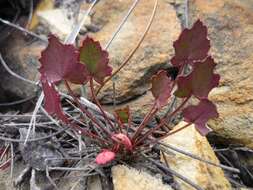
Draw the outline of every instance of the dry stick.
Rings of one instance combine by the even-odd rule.
[[[28,19],[26,26],[26,28],[29,28],[30,25],[32,20],[33,14],[33,3],[34,5],[33,0],[30,0],[30,9]]]
[[[71,116],[69,113],[65,112],[66,115],[69,116],[70,119],[72,119],[78,123],[84,126],[86,126],[84,123],[77,119]],[[93,128],[95,129],[98,136],[102,139],[103,138],[102,134],[98,131],[97,132],[97,128]],[[78,108],[70,102],[67,103],[70,103],[74,108],[78,109],[80,108]],[[84,114],[80,109],[81,114],[84,115]],[[77,135],[81,137],[79,134]],[[77,140],[79,141],[79,137]],[[99,122],[99,119],[98,122],[100,123],[102,122]]]
[[[154,164],[158,167],[163,169],[165,171],[172,174],[180,179],[194,188],[198,190],[203,190],[200,186],[194,183],[187,178],[173,170],[165,166],[161,163],[158,162],[153,159],[148,157],[148,156],[143,153],[141,153],[144,157],[145,158]]]
[[[98,128],[105,132],[108,136],[109,138],[111,135],[110,131],[109,131],[105,128],[100,126],[98,122],[87,109],[83,108],[83,106],[75,95],[71,88],[70,87],[67,81],[65,79],[64,83],[65,81],[65,87],[66,85],[67,89],[71,95],[73,97],[75,102],[81,110],[82,111],[86,114],[97,127]]]
[[[0,164],[0,170],[1,170],[5,169],[8,165],[9,167],[9,165],[11,162],[11,158],[9,158],[9,159],[5,161],[5,162]]]
[[[98,94],[105,84],[109,81],[124,67],[129,61],[138,49],[146,36],[152,24],[156,13],[158,2],[158,0],[156,0],[155,3],[152,14],[150,18],[149,22],[142,36],[136,46],[130,53],[129,55],[124,61],[121,65],[122,66],[119,66],[113,74],[104,81],[103,85],[100,86],[96,93],[96,95]]]
[[[42,94],[39,98],[36,103],[35,108],[33,112],[33,114],[30,121],[28,130],[24,143],[25,146],[30,135],[32,127],[33,128],[35,128],[36,120],[36,115],[43,101],[44,97],[44,93],[42,93]]]
[[[189,13],[188,8],[188,0],[185,0],[185,7],[184,12],[185,10],[184,14],[185,12],[185,27],[188,28],[189,26],[189,21],[188,17]]]
[[[86,99],[82,97],[80,97],[80,103],[84,104],[86,107],[98,113],[99,114],[101,114],[100,110],[97,105],[94,104]],[[62,96],[71,100],[74,100],[74,98],[64,93],[60,92],[59,92],[61,96]],[[105,112],[107,116],[110,120],[114,121],[114,116],[111,114],[107,112]]]
[[[25,142],[33,142],[40,141],[52,138],[53,137],[64,132],[69,129],[69,126],[66,127],[58,131],[47,136],[37,138],[29,139]],[[7,141],[7,142],[11,142],[24,143],[25,141],[26,140],[16,139],[5,137],[0,136],[0,140]]]
[[[135,8],[140,0],[135,0],[135,1],[132,5],[124,18],[118,27],[109,41],[106,45],[105,48],[105,50],[107,50],[111,44],[114,39],[120,31],[124,25],[131,14],[132,12]],[[115,80],[112,80],[113,84],[113,107],[115,110],[115,103],[116,101],[115,96],[116,98],[115,91],[116,91],[115,86]]]
[[[49,173],[49,170],[47,165],[46,167],[46,176],[51,184],[53,185],[56,190],[60,190],[59,189],[54,181],[51,177]]]
[[[169,166],[167,158],[164,152],[165,151],[161,151],[162,156],[167,167],[169,168]]]
[[[4,157],[7,153],[8,150],[10,146],[9,143],[5,148],[1,155],[0,156],[0,161],[2,161]]]
[[[15,77],[21,80],[29,83],[34,85],[38,85],[36,84],[38,83],[31,80],[25,78],[17,74],[10,69],[3,58],[0,52],[0,59],[1,63],[8,73],[9,73]]]
[[[26,29],[22,27],[12,23],[8,21],[1,18],[0,17],[0,22],[1,22],[7,25],[15,28],[23,32],[28,34],[41,40],[42,42],[47,43],[48,43],[47,39],[44,38],[40,36],[33,32],[29,31]]]
[[[13,178],[14,164],[14,150],[13,143],[10,143],[11,151],[11,163],[10,176],[11,180]]]
[[[132,5],[128,11],[126,15],[123,19],[122,21],[116,30],[111,38],[107,44],[106,43],[105,49],[108,49],[114,39],[120,31],[125,23],[126,23],[127,19],[128,19],[132,12],[135,8],[140,0],[135,0],[135,1]]]
[[[32,97],[28,97],[20,100],[10,102],[0,103],[0,107],[3,107],[16,105],[24,103],[31,100],[32,99],[36,97],[37,96],[30,96]]]
[[[31,168],[30,166],[26,166],[25,169],[22,170],[18,176],[14,181],[14,186],[16,187],[20,185],[24,180],[27,176],[28,173],[30,172]]]
[[[225,170],[226,170],[236,173],[240,173],[240,170],[235,168],[231,167],[221,164],[217,164],[204,159],[191,153],[175,147],[171,145],[170,145],[167,143],[158,142],[158,144],[159,144],[165,147],[177,152],[185,155],[192,158],[206,163],[210,165],[212,165],[216,167],[219,167]]]

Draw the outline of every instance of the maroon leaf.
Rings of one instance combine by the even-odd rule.
[[[109,61],[108,56],[108,52],[104,50],[103,51],[100,44],[98,41],[94,41],[92,38],[88,37],[86,37],[82,44],[82,46],[80,49],[80,58],[81,62],[85,64],[91,76],[93,77],[95,81],[101,84],[103,83],[105,77],[110,76],[112,71],[112,69],[108,64]]]
[[[84,65],[79,62],[79,54],[75,47],[72,45],[65,45],[60,42],[58,38],[53,35],[49,35],[49,43],[46,49],[41,53],[41,57],[39,61],[41,62],[41,66],[39,70],[42,76],[43,74],[44,76],[49,83],[56,83],[64,79],[77,84],[81,84],[85,83],[88,79],[88,74],[86,69]]]
[[[211,57],[208,57],[207,59],[202,62],[196,62],[193,68],[193,71],[187,76],[179,76],[177,80],[178,89],[174,94],[178,97],[188,97],[192,95],[192,94],[196,96],[196,97],[200,99],[205,98],[203,99],[207,98],[209,93],[213,88],[218,86],[220,77],[218,74],[214,74],[213,72],[216,65]]]
[[[127,150],[132,151],[133,147],[131,140],[124,134],[123,133],[120,133],[112,135],[112,139],[119,143],[124,145]]]
[[[45,109],[49,114],[54,116],[55,115],[59,120],[60,118],[63,122],[67,123],[67,118],[64,114],[61,106],[60,97],[58,93],[55,89],[53,84],[51,84],[47,81],[43,75],[41,77],[42,86],[45,97],[45,106],[44,104]]]
[[[110,162],[115,159],[115,153],[112,151],[105,149],[97,155],[96,160],[95,160],[97,164],[101,165],[106,164]]]
[[[119,119],[121,123],[128,123],[130,114],[129,106],[126,107],[122,109],[115,110],[116,115],[118,119]]]
[[[153,76],[151,80],[152,80],[152,86],[151,91],[155,99],[156,107],[158,109],[166,105],[169,97],[170,97],[172,88],[172,83],[170,79],[167,75],[167,72],[163,70],[162,70],[157,73],[157,74]]]
[[[199,20],[197,20],[191,29],[184,29],[178,39],[178,40],[175,41],[173,45],[175,50],[175,56],[172,58],[171,63],[175,66],[180,66],[184,65],[188,63],[191,64],[195,61],[197,60],[201,60],[207,57],[208,52],[210,48],[210,42],[207,38],[207,27]]]
[[[206,122],[210,119],[216,118],[218,117],[218,113],[215,105],[210,101],[206,99],[202,99],[198,104],[199,105],[193,105],[189,106],[182,111],[185,121],[188,122],[194,123],[196,128],[202,135],[206,135],[210,130],[206,127]]]

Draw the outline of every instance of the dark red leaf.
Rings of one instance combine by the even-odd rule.
[[[203,99],[207,98],[209,93],[213,88],[218,86],[220,77],[218,74],[214,74],[213,72],[216,65],[211,57],[208,57],[207,59],[202,62],[196,62],[194,66],[193,67],[193,71],[187,76],[179,76],[177,80],[178,90],[174,93],[178,97],[188,97],[192,95],[192,94],[196,96],[196,97],[200,99],[205,98]]]
[[[115,110],[116,115],[118,119],[119,119],[121,123],[128,123],[129,118],[130,114],[130,111],[128,106],[122,109]]]
[[[202,99],[198,104],[199,105],[193,105],[189,106],[182,111],[185,121],[188,122],[194,123],[196,128],[202,135],[206,135],[210,130],[206,127],[206,122],[210,119],[216,118],[219,116],[215,105],[210,101],[206,99]]]
[[[55,116],[59,119],[66,123],[67,122],[67,118],[64,114],[61,105],[60,97],[58,93],[55,89],[53,84],[51,84],[47,81],[43,75],[41,77],[42,87],[45,97],[45,104],[44,106],[46,111],[51,115]]]
[[[110,162],[115,159],[115,153],[112,151],[105,149],[97,155],[96,160],[95,160],[97,164],[101,165],[106,164]]]
[[[43,75],[49,83],[56,83],[64,79],[69,81],[73,83],[80,84],[87,82],[88,78],[89,78],[88,73],[84,65],[79,62],[79,54],[75,47],[72,45],[65,45],[60,42],[58,38],[53,35],[49,35],[49,42],[47,48],[41,53],[41,57],[39,61],[41,62],[41,66],[39,70],[42,76]]]
[[[82,46],[80,49],[80,58],[81,62],[85,64],[91,76],[93,77],[95,81],[101,84],[103,83],[105,77],[110,76],[112,71],[112,69],[108,64],[109,61],[108,56],[108,52],[104,50],[103,51],[100,44],[98,41],[94,41],[92,38],[88,37],[86,37],[82,44]]]
[[[132,151],[133,147],[131,140],[124,134],[123,133],[120,133],[112,135],[112,139],[119,143],[123,144],[127,150]]]
[[[175,56],[172,58],[171,63],[175,66],[181,66],[187,64],[187,63],[192,64],[194,61],[201,60],[207,57],[208,52],[210,48],[210,42],[207,37],[207,27],[199,20],[197,20],[191,29],[184,29],[178,39],[178,40],[175,41],[173,45],[175,49]]]
[[[156,104],[156,108],[158,108],[158,109],[164,106],[168,103],[168,98],[170,97],[172,88],[172,83],[170,79],[167,75],[167,72],[163,70],[162,70],[157,73],[157,74],[153,76],[151,80],[152,80],[152,86],[151,91],[155,99]]]

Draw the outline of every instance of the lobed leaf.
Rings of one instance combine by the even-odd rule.
[[[43,75],[49,83],[56,83],[64,79],[77,84],[82,84],[88,81],[89,78],[88,73],[84,65],[79,62],[79,54],[75,47],[72,45],[66,45],[61,43],[57,37],[53,35],[49,35],[48,45],[46,49],[41,53],[41,57],[39,60],[41,64],[41,66],[39,70],[42,76]]]
[[[131,140],[128,138],[128,136],[122,133],[117,133],[119,134],[114,134],[112,135],[112,139],[119,143],[124,145],[127,150],[132,151],[133,147]]]
[[[130,114],[129,106],[126,107],[122,109],[115,110],[116,115],[118,119],[119,119],[121,123],[128,123]]]
[[[163,70],[161,70],[155,75],[151,78],[152,82],[152,86],[151,91],[155,99],[156,108],[159,109],[167,104],[168,98],[170,97],[172,88],[172,83],[170,79],[167,75],[167,72]]]
[[[214,74],[214,69],[216,65],[213,59],[209,56],[207,59],[201,62],[196,62],[193,68],[193,71],[187,76],[179,76],[177,80],[178,89],[176,90],[175,95],[178,97],[188,97],[192,95],[196,95],[195,96],[200,99],[204,99],[207,98],[209,93],[213,88],[218,86],[220,77],[218,74]]]
[[[112,68],[108,64],[109,61],[108,56],[108,52],[104,50],[103,51],[100,44],[98,41],[94,41],[91,37],[86,37],[83,42],[82,45],[79,50],[80,52],[80,59],[82,63],[86,66],[90,74],[94,79],[94,80],[100,84],[104,83],[103,82],[105,77],[110,76],[112,72]]]
[[[106,164],[110,162],[115,159],[115,153],[112,151],[105,149],[103,150],[101,150],[103,151],[99,153],[96,157],[95,162],[100,165]]]
[[[207,57],[209,49],[210,49],[210,42],[207,37],[207,27],[199,20],[197,20],[191,29],[184,29],[178,39],[178,40],[175,41],[173,45],[175,50],[175,56],[172,58],[171,63],[175,66],[179,67],[184,65],[187,64],[192,64],[195,62],[193,61],[201,60]]]
[[[45,97],[45,109],[50,115],[54,115],[58,118],[62,120],[62,121],[66,123],[67,122],[67,118],[64,114],[61,106],[60,97],[57,91],[55,90],[54,85],[48,82],[43,75],[41,77],[42,87]]]
[[[183,115],[184,118],[186,122],[190,122],[195,124],[196,129],[200,132],[201,135],[205,135],[210,131],[206,126],[207,121],[210,119],[216,118],[218,117],[218,113],[216,107],[212,102],[207,99],[203,99],[197,104],[199,105],[193,105],[189,106],[182,111]]]

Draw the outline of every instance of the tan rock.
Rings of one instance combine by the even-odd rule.
[[[38,17],[38,20],[42,23],[44,27],[48,29],[50,33],[52,33],[56,35],[61,39],[64,40],[72,31],[75,25],[75,18],[69,17],[68,16],[68,10],[61,8],[57,8],[59,9],[54,9],[50,10],[40,11],[37,13]],[[88,16],[85,21],[84,26],[89,25],[91,21],[89,16]],[[81,12],[79,16],[80,20],[82,18],[85,13],[86,12]]]
[[[168,155],[167,153],[166,158],[171,168],[190,180],[204,189],[209,190],[216,190],[220,189],[225,190],[230,190],[231,188],[230,184],[224,176],[222,169],[212,166],[176,152],[169,149],[175,154]],[[219,162],[215,154],[207,140],[206,137],[200,135],[195,128],[193,124],[183,130],[168,137],[164,139],[164,143],[171,145],[180,149],[191,153],[214,163],[219,164]],[[177,178],[175,178],[180,185],[182,190],[188,190],[195,189],[190,186],[181,180]],[[185,122],[181,122],[174,128],[176,129],[181,127],[185,125]]]
[[[150,88],[149,82],[152,75],[167,62],[169,58],[173,55],[174,51],[171,43],[177,38],[181,30],[181,26],[174,9],[167,1],[159,1],[158,10],[153,24],[149,32],[141,46],[125,68],[119,73],[116,79],[116,103],[122,103],[142,95]],[[111,63],[115,70],[129,54],[131,50],[135,47],[142,35],[150,18],[154,4],[154,1],[140,1],[135,10],[109,48],[110,58],[110,65]],[[133,2],[132,0],[117,1],[111,0],[103,1],[97,5],[93,21],[102,27],[100,31],[94,34],[94,37],[101,42],[104,47],[111,37]],[[113,92],[112,87],[112,83],[109,83],[104,89],[100,96],[102,103],[112,103]]]
[[[221,76],[221,80],[220,87],[211,92],[210,98],[217,104],[220,115],[220,118],[209,123],[211,128],[220,136],[225,138],[226,142],[241,143],[253,149],[253,74],[253,69],[252,65],[253,61],[253,37],[253,1],[249,0],[239,1],[241,0],[214,0],[210,1],[196,0],[189,0],[190,10],[190,21],[193,22],[199,18],[208,26],[209,37],[210,37],[212,46],[211,53],[218,64],[218,72]]]
[[[138,171],[135,169],[126,167],[126,166],[121,165],[117,165],[112,168],[112,173],[114,188],[116,190],[165,190],[172,190],[172,188],[168,185],[163,184],[161,180],[154,177],[144,172]]]

